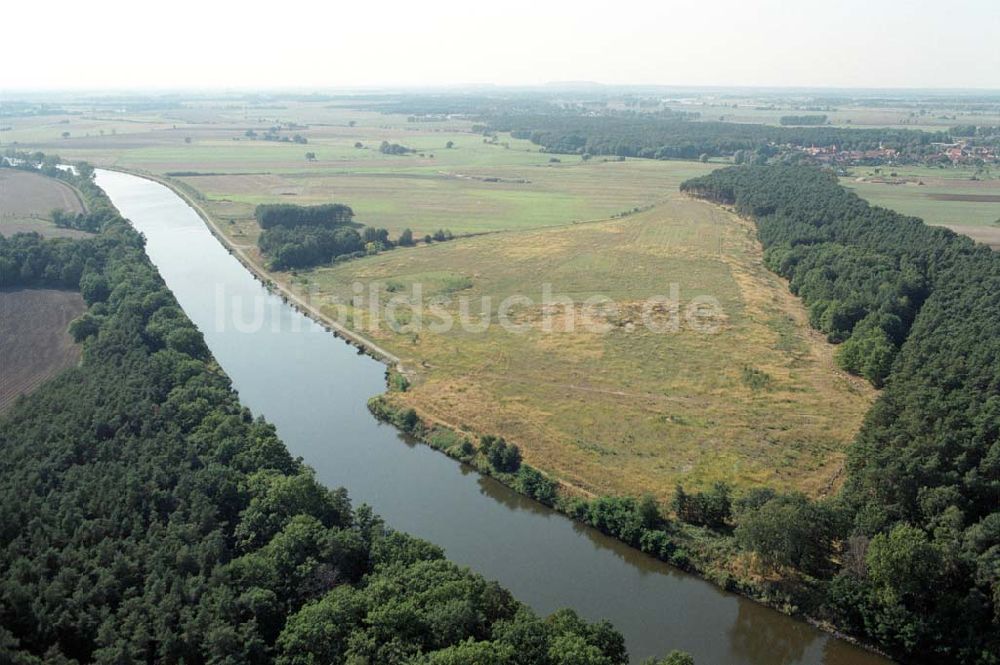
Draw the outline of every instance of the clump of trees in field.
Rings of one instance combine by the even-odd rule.
[[[404,155],[416,152],[416,150],[396,143],[391,143],[387,141],[382,141],[379,148],[379,151],[384,154],[395,155]]]
[[[266,204],[257,206],[255,213],[256,220],[263,230],[258,239],[258,246],[268,258],[270,267],[281,270],[309,267],[330,262],[333,258],[341,256],[360,255],[364,250],[364,243],[361,236],[352,224],[354,213],[350,207],[342,204],[328,204],[312,206],[299,206],[291,204]]]
[[[406,247],[415,245],[412,229],[404,229],[397,240],[391,240],[387,228],[363,227],[360,234],[353,222],[354,214],[350,207],[342,204],[328,204],[312,206],[300,206],[292,204],[266,204],[257,206],[255,216],[263,231],[258,240],[258,246],[268,258],[270,268],[278,270],[303,268],[374,254],[400,246]],[[454,237],[450,231],[439,230],[432,236],[427,236],[425,242],[450,240]]]
[[[364,245],[356,229],[348,227],[328,228],[313,226],[275,226],[262,232],[258,239],[258,246],[269,259],[269,266],[276,270],[286,270],[311,267],[331,262],[334,258],[361,255],[364,250]]]
[[[259,140],[300,144],[303,145],[309,143],[307,137],[297,133],[292,136],[282,135],[281,132],[285,129],[302,129],[306,128],[291,122],[284,125],[276,125],[268,128],[261,134],[252,129],[245,130],[244,137],[253,140]]]
[[[514,663],[618,665],[628,662],[623,639],[607,622],[588,623],[567,609],[541,619],[503,588],[447,561],[439,547],[389,529],[368,507],[353,507],[344,490],[323,488],[300,460],[293,458],[271,425],[244,409],[195,328],[145,255],[143,237],[118,216],[91,239],[43,239],[35,233],[0,238],[0,272],[4,285],[80,287],[90,307],[78,338],[84,343],[83,361],[18,402],[0,421],[4,473],[0,474],[0,580],[0,648],[11,662],[366,663]]]

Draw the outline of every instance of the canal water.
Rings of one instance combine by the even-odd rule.
[[[164,185],[126,174],[98,169],[97,180],[124,216],[147,237],[147,252],[188,316],[202,331],[211,350],[248,408],[273,422],[290,451],[311,466],[324,485],[347,487],[353,502],[370,504],[391,526],[441,545],[450,559],[500,583],[542,615],[568,605],[590,620],[608,618],[624,635],[633,662],[674,649],[689,651],[700,665],[876,665],[887,661],[788,617],[677,570],[529,500],[428,447],[408,441],[398,431],[375,420],[366,409],[367,398],[385,391],[384,365],[362,354],[271,294],[215,238],[195,211]]]

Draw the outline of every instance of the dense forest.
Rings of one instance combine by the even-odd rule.
[[[622,115],[542,114],[498,116],[489,119],[489,131],[509,131],[514,138],[527,139],[553,153],[608,155],[662,159],[697,159],[704,155],[709,157],[730,156],[739,151],[765,150],[774,145],[815,146],[835,145],[844,150],[873,150],[881,147],[894,149],[913,160],[932,151],[930,143],[948,141],[948,134],[899,129],[855,129],[851,128],[775,126],[711,121],[693,122],[668,116],[632,114]]]
[[[824,590],[823,611],[839,626],[866,637],[913,662],[1000,663],[1000,295],[1000,256],[962,236],[868,204],[838,185],[835,176],[813,169],[772,166],[727,168],[683,184],[684,191],[727,205],[756,222],[768,265],[790,280],[790,286],[808,304],[812,324],[840,343],[840,363],[884,387],[849,453],[847,485],[830,513],[828,505],[777,505],[764,494],[744,503],[736,534],[741,543],[766,557],[780,551],[804,511],[812,511],[807,523],[816,524],[838,544],[837,552],[801,552],[785,561],[828,580]]]
[[[389,529],[366,506],[352,507],[345,491],[322,488],[302,461],[292,458],[271,425],[242,408],[226,377],[144,253],[144,238],[116,215],[93,238],[45,240],[33,233],[0,238],[0,279],[5,287],[48,285],[80,289],[90,308],[70,329],[84,347],[83,362],[20,400],[0,423],[0,661],[18,663],[383,663],[607,665],[627,662],[622,637],[607,623],[588,624],[566,609],[541,620],[501,587],[447,561],[438,547]]]

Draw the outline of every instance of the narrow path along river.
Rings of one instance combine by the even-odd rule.
[[[426,446],[406,441],[394,428],[380,424],[367,412],[366,399],[385,390],[384,367],[273,296],[220,244],[193,209],[163,185],[128,174],[99,170],[96,179],[119,209],[147,239],[147,252],[189,317],[201,329],[214,356],[231,379],[244,404],[273,423],[293,455],[301,456],[327,487],[346,486],[354,503],[369,503],[390,525],[443,546],[450,559],[502,584],[540,613],[571,606],[589,619],[608,618],[624,633],[633,662],[677,648],[693,653],[699,665],[873,665],[887,661],[797,621],[665,565],[527,499]]]

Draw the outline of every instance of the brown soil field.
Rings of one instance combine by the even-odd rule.
[[[0,412],[7,410],[20,395],[29,393],[44,381],[66,368],[73,366],[80,358],[80,347],[74,343],[67,331],[68,324],[85,310],[85,304],[79,292],[47,289],[13,289],[0,291]]]
[[[974,194],[952,194],[932,193],[927,195],[930,199],[941,201],[957,201],[987,203],[1000,203],[1000,195]]]
[[[984,226],[970,225],[952,224],[948,227],[956,232],[970,237],[976,241],[990,246],[995,250],[1000,251],[1000,227],[996,226]]]
[[[52,209],[60,209],[68,212],[83,213],[84,208],[79,196],[73,188],[57,180],[38,174],[12,169],[0,169],[0,218],[26,218],[35,217],[48,218]]]

